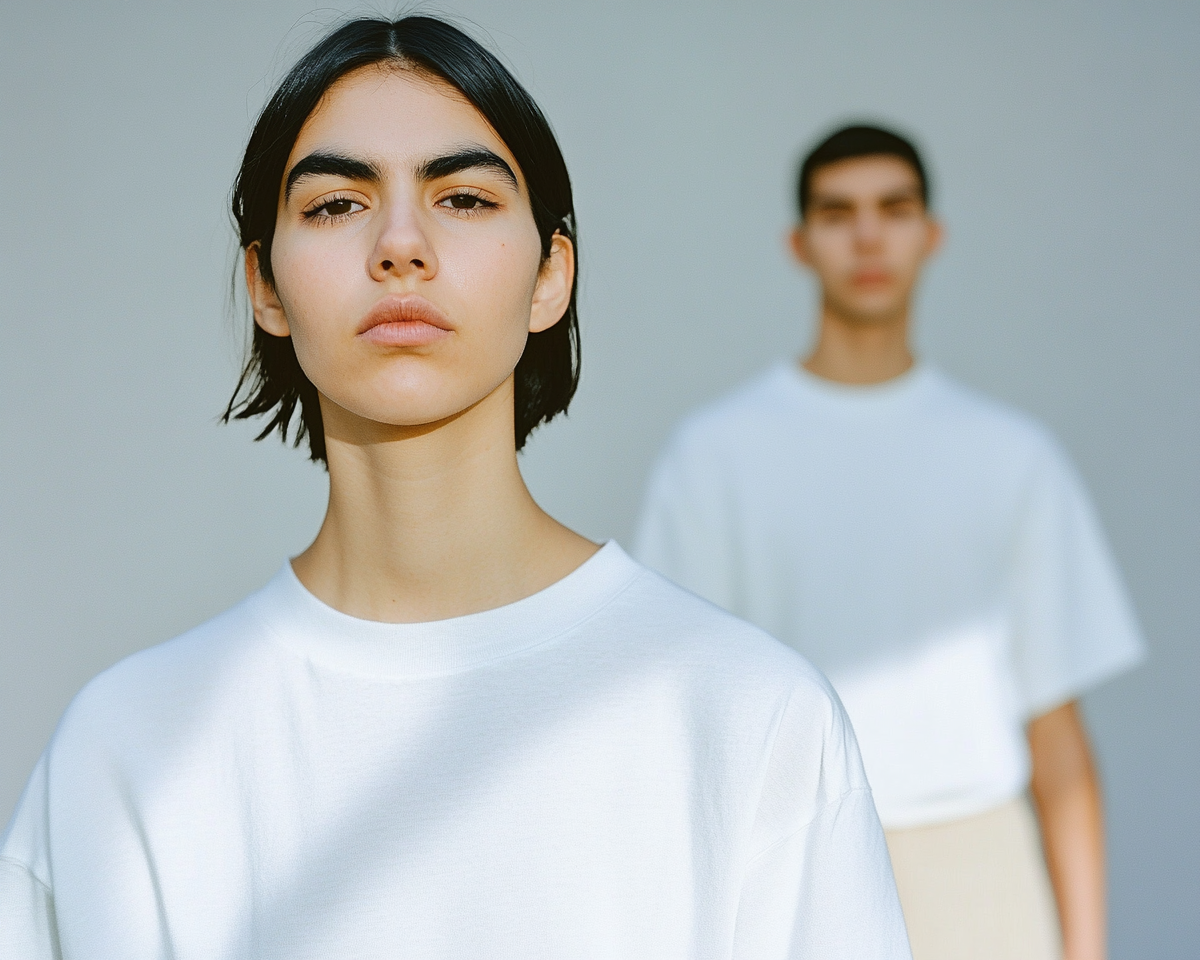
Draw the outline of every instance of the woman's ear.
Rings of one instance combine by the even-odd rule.
[[[532,303],[529,329],[531,333],[541,332],[553,326],[563,317],[569,305],[574,281],[575,268],[574,247],[572,241],[557,231],[553,236],[549,256],[541,265]]]
[[[253,312],[255,323],[266,332],[275,336],[285,337],[290,335],[290,328],[282,305],[273,287],[262,274],[259,261],[260,243],[256,241],[245,250],[245,263],[246,285]]]

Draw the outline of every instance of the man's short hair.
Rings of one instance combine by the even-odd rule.
[[[895,156],[909,165],[918,178],[922,204],[929,206],[930,193],[927,174],[915,146],[906,138],[892,131],[870,125],[852,125],[841,128],[827,137],[810,151],[801,165],[797,185],[797,201],[800,218],[804,218],[809,202],[813,177],[818,170],[843,160],[869,156]]]

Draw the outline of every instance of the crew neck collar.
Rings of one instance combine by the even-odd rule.
[[[551,641],[584,622],[619,594],[642,570],[614,541],[608,541],[599,551],[565,577],[542,590],[517,602],[466,616],[419,623],[387,623],[353,617],[325,604],[303,586],[288,561],[258,596],[257,612],[277,642],[304,659],[339,671],[366,675],[379,679],[420,679],[464,672]]]
[[[926,362],[918,361],[904,373],[880,383],[863,385],[846,384],[821,377],[809,371],[793,360],[785,360],[777,364],[777,376],[789,390],[829,406],[847,410],[880,411],[903,405],[916,400],[925,393],[936,378],[936,370]]]

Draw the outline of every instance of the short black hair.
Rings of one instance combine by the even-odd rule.
[[[800,219],[804,218],[810,197],[813,176],[820,169],[843,160],[860,157],[884,155],[897,157],[910,165],[918,178],[922,202],[928,209],[930,202],[930,187],[925,167],[917,150],[911,141],[896,132],[875,126],[858,124],[842,127],[825,138],[808,153],[801,164],[797,183],[796,198]]]
[[[410,16],[395,20],[364,18],[351,20],[331,31],[295,64],[265,106],[251,134],[233,190],[232,211],[243,251],[257,242],[263,279],[273,283],[270,259],[279,195],[287,161],[303,126],[332,84],[353,71],[372,64],[392,64],[431,75],[455,87],[484,117],[512,153],[525,178],[544,259],[549,257],[554,233],[572,240],[577,276],[564,317],[548,329],[530,334],[515,371],[515,443],[519,451],[534,428],[566,410],[577,388],[581,363],[577,309],[578,248],[572,190],[565,162],[550,125],[530,95],[492,53],[454,26],[432,16]],[[273,337],[255,324],[248,358],[222,421],[274,414],[256,440],[277,431],[286,442],[292,417],[300,407],[294,445],[307,438],[311,460],[327,463],[322,419],[316,388],[301,369],[290,337]]]

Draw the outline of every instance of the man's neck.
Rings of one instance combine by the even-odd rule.
[[[825,305],[822,310],[817,342],[811,354],[802,361],[803,368],[824,379],[850,385],[870,385],[888,381],[911,369],[915,361],[908,342],[909,316],[907,309],[893,317],[866,321],[847,318]]]

